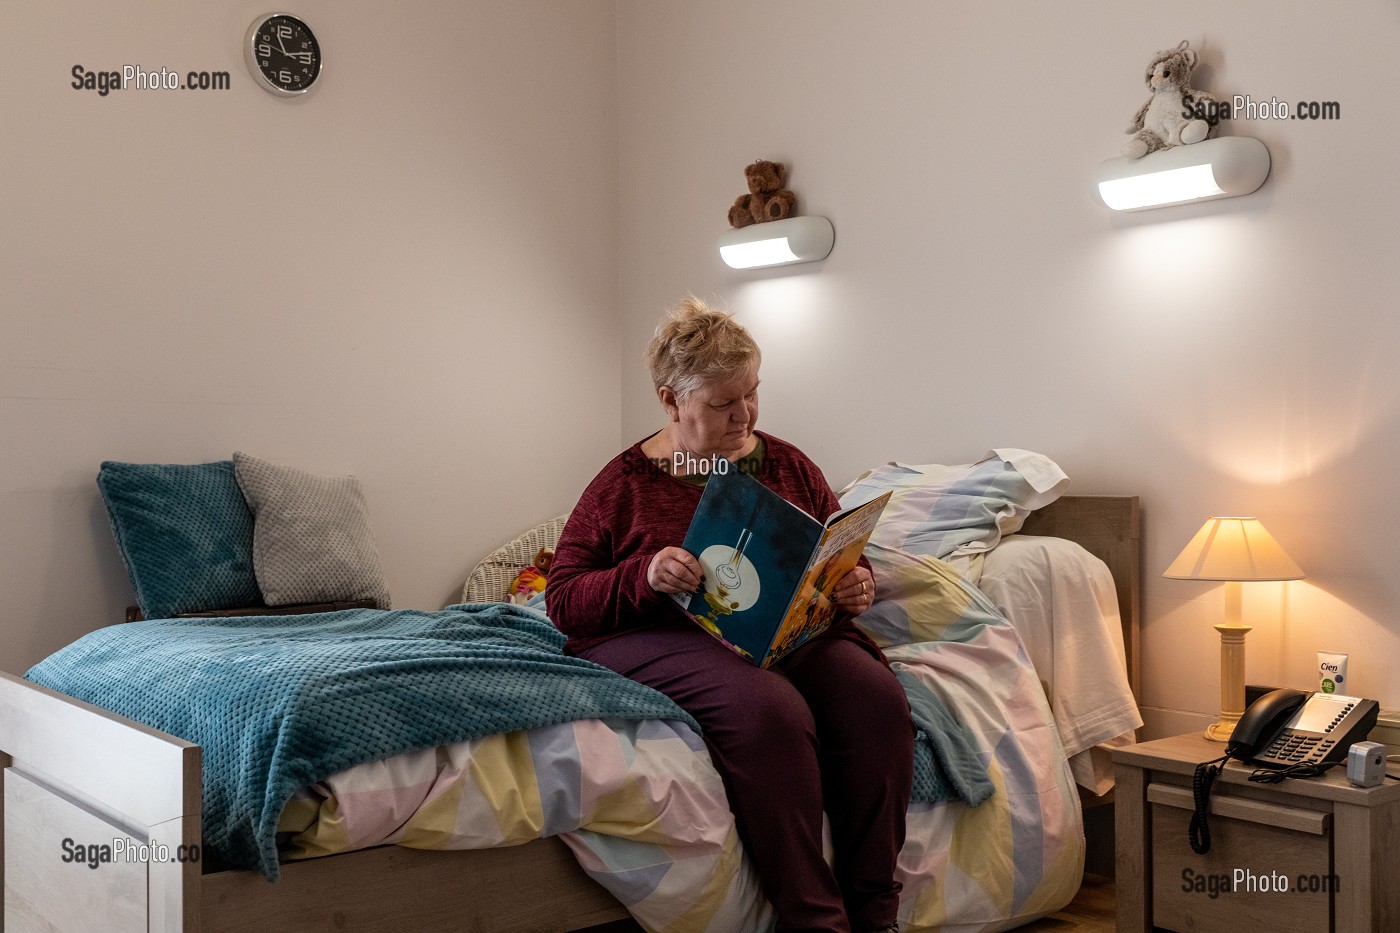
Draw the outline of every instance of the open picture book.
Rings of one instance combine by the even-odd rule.
[[[831,597],[838,581],[856,565],[890,495],[889,491],[867,503],[835,513],[823,524],[740,470],[711,474],[682,546],[700,560],[704,580],[696,591],[672,595],[679,605],[695,621],[737,653],[759,666],[767,667],[815,635],[825,630],[839,613]]]

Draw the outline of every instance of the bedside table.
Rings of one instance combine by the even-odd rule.
[[[1225,746],[1193,733],[1112,750],[1116,774],[1117,926],[1119,933],[1147,933],[1155,928],[1196,933],[1241,933],[1252,929],[1294,933],[1374,933],[1400,929],[1400,783],[1388,779],[1374,788],[1360,788],[1347,783],[1344,762],[1320,777],[1265,785],[1247,781],[1253,768],[1231,760],[1215,781],[1211,798],[1209,826],[1212,847],[1205,856],[1194,853],[1186,836],[1194,805],[1192,782],[1195,764],[1223,756]]]

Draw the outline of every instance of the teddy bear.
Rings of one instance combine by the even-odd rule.
[[[740,228],[755,223],[783,219],[789,216],[795,203],[795,195],[782,187],[785,181],[785,165],[760,159],[744,168],[750,193],[739,196],[729,210],[728,219],[731,227]]]
[[[512,582],[506,593],[508,601],[515,604],[525,604],[534,596],[546,589],[547,577],[554,555],[554,549],[545,547],[539,549],[532,564],[522,569]]]
[[[1146,68],[1145,81],[1152,94],[1136,114],[1132,123],[1125,131],[1134,136],[1122,148],[1122,155],[1136,160],[1155,150],[1199,142],[1214,134],[1217,121],[1214,117],[1221,109],[1214,96],[1191,88],[1189,82],[1198,57],[1184,39],[1176,48],[1156,53]]]

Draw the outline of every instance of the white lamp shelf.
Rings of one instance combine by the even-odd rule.
[[[1221,137],[1192,144],[1158,150],[1138,159],[1121,156],[1100,163],[1095,173],[1095,187],[1101,201],[1115,211],[1138,211],[1184,203],[1245,195],[1257,190],[1270,172],[1270,153],[1260,140],[1249,137]]]
[[[828,218],[817,216],[801,216],[754,224],[727,231],[719,237],[718,246],[722,258],[729,267],[744,269],[822,260],[830,253],[834,243],[834,230]]]

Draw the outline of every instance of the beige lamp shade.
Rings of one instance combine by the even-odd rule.
[[[1306,575],[1255,517],[1210,517],[1162,575],[1167,578],[1215,581],[1280,581],[1301,579]]]

